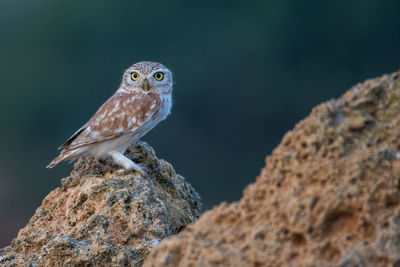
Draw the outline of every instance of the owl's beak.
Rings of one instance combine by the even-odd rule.
[[[143,90],[148,91],[150,89],[150,85],[148,80],[146,79],[145,78],[142,86]]]

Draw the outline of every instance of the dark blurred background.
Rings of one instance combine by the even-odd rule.
[[[6,245],[28,221],[45,196],[60,184],[60,178],[68,176],[73,165],[62,164],[51,170],[44,169],[48,162],[57,155],[56,148],[89,119],[97,109],[118,87],[122,72],[133,63],[143,60],[159,61],[171,69],[175,77],[173,114],[143,139],[156,149],[158,156],[172,163],[178,173],[187,178],[202,196],[205,211],[222,201],[234,201],[240,199],[243,188],[254,180],[264,165],[264,159],[280,141],[283,135],[310,112],[311,108],[321,102],[340,95],[357,82],[399,69],[400,63],[400,1],[359,0],[355,1],[189,1],[179,0],[157,1],[97,1],[1,0],[0,8],[0,247]]]

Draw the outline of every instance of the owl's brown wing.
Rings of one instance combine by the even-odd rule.
[[[63,149],[67,147],[76,139],[79,134],[87,128],[86,124],[83,126],[70,137],[65,143],[58,147],[58,151],[59,150]]]
[[[137,131],[150,120],[158,111],[160,100],[159,95],[152,93],[144,94],[140,93],[128,94],[118,92],[104,103],[88,122],[83,126],[62,145],[58,149],[74,149],[83,146],[104,141]]]

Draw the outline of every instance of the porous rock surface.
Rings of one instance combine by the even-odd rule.
[[[152,148],[143,142],[128,149],[127,155],[136,162],[147,168],[148,176],[143,178],[135,172],[124,174],[109,159],[98,161],[91,158],[80,159],[75,165],[71,175],[61,181],[62,187],[54,190],[44,199],[42,205],[38,208],[26,227],[20,230],[17,238],[13,240],[10,246],[0,250],[0,266],[141,266],[145,257],[162,239],[179,231],[187,224],[196,220],[200,213],[200,197],[183,177],[175,173],[171,165],[165,161],[157,159]]]
[[[223,203],[206,213],[194,224],[187,227],[177,235],[166,239],[152,251],[146,260],[144,266],[367,266],[400,266],[400,72],[363,82],[353,87],[338,100],[332,100],[315,107],[309,116],[299,123],[285,135],[281,143],[266,159],[266,164],[256,182],[246,187],[241,201],[231,204]]]

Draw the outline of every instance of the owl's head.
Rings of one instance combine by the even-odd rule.
[[[161,64],[156,62],[143,61],[134,64],[126,70],[123,76],[123,80],[120,89],[127,92],[137,91],[148,92],[153,92],[163,94],[169,94],[172,90],[173,80],[171,71]]]

